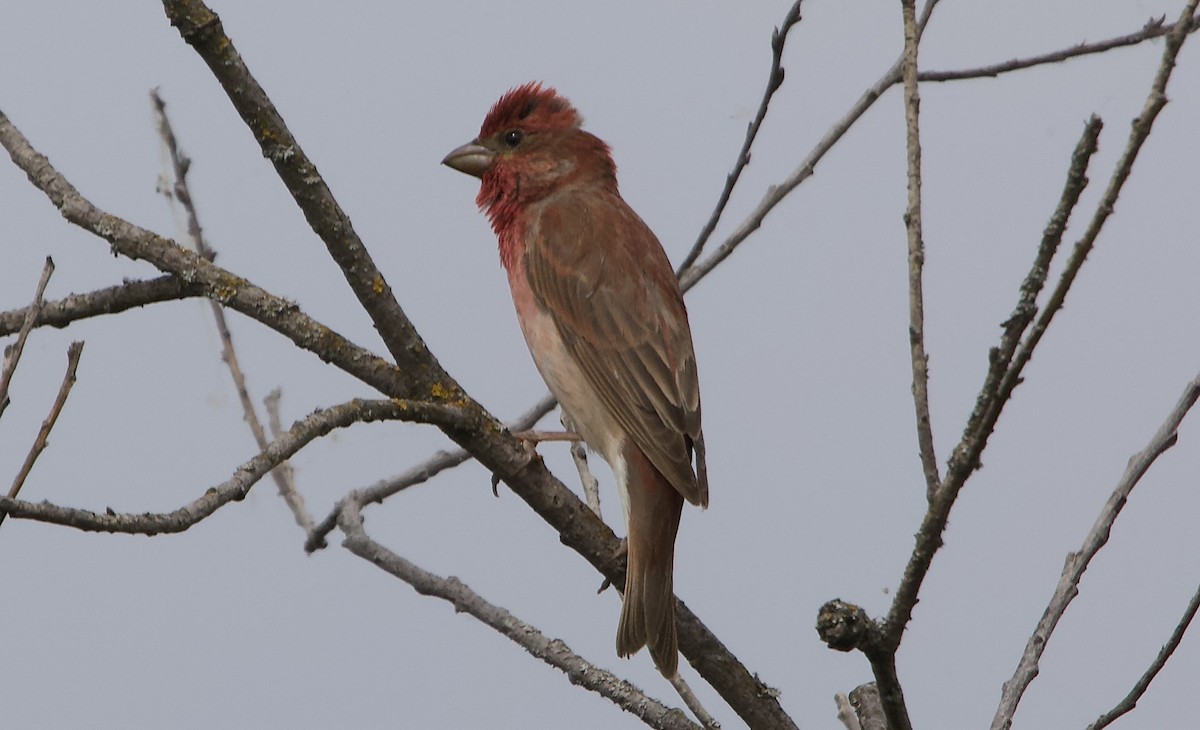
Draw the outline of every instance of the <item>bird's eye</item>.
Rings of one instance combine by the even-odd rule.
[[[511,148],[515,148],[520,144],[523,139],[523,131],[515,129],[507,132],[503,135],[503,140],[506,145]]]

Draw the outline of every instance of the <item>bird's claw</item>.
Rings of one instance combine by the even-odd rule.
[[[628,538],[621,538],[619,546],[614,554],[614,558],[619,561],[620,560],[627,557],[628,551]],[[597,594],[602,593],[613,585],[612,581],[606,577],[597,591]]]
[[[511,433],[522,445],[526,458],[519,469],[523,469],[539,456],[536,449],[536,443],[541,440],[561,440],[554,438],[545,438],[546,432],[528,431],[521,431]],[[491,476],[491,484],[493,495],[498,498],[498,487],[503,478],[499,473],[493,472]]]

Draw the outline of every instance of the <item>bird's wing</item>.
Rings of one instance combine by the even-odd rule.
[[[705,506],[708,501],[696,360],[682,297],[669,262],[653,233],[616,193],[596,195],[563,195],[547,201],[527,231],[524,261],[530,285],[538,304],[551,316],[567,348],[611,414],[653,464],[688,501]]]

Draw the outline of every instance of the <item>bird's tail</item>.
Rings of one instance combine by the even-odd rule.
[[[666,678],[675,677],[678,665],[678,648],[674,610],[673,579],[673,554],[684,498],[635,446],[626,449],[626,488],[628,503],[628,546],[626,583],[615,648],[619,656],[628,657],[647,645],[656,666]]]

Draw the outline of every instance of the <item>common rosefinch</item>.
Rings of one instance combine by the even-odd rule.
[[[498,238],[500,259],[506,270],[519,323],[536,366],[568,418],[588,446],[608,461],[615,475],[628,531],[627,576],[615,648],[619,656],[628,657],[646,645],[660,671],[669,678],[676,675],[678,662],[673,589],[673,552],[684,500],[705,507],[708,499],[697,370],[686,310],[668,258],[652,231],[618,194],[615,165],[604,142],[581,128],[582,118],[565,98],[535,82],[510,90],[497,101],[484,120],[478,138],[446,155],[443,164],[482,179],[476,202],[487,214]]]

